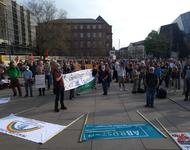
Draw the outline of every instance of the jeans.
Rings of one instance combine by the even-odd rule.
[[[45,75],[45,79],[47,80],[48,86],[48,91],[50,89],[51,81],[51,75]]]
[[[154,105],[154,100],[156,89],[157,88],[151,88],[147,87],[146,96],[146,105],[149,106],[153,107]]]
[[[60,99],[61,108],[62,107],[64,107],[64,86],[57,86],[56,88],[56,92],[55,105],[55,110],[58,110],[58,105],[59,97]],[[60,97],[60,96],[61,96],[62,97]]]
[[[108,87],[108,81],[104,80],[102,80],[102,85],[103,91],[104,93],[102,94],[107,95]]]
[[[29,95],[28,92],[28,88],[30,90],[30,96],[33,96],[32,85],[33,84],[28,81],[26,81],[24,85],[25,85],[25,89],[26,95],[27,96]]]

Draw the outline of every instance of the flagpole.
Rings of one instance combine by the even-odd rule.
[[[162,132],[161,132],[159,128],[158,128],[149,120],[141,113],[137,110],[137,113],[146,121],[154,128],[162,135],[163,135],[165,139],[166,138],[168,137]]]
[[[80,143],[84,142],[83,141],[82,138],[82,134],[83,136],[85,126],[88,120],[88,116],[89,114],[87,112],[85,120],[83,124],[83,128],[82,128],[80,137],[79,142]]]

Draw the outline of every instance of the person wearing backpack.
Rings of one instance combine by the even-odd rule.
[[[19,96],[22,96],[22,93],[20,84],[18,78],[21,77],[21,73],[19,69],[14,61],[11,61],[10,64],[10,66],[7,72],[10,79],[10,86],[12,89],[14,95],[12,96],[17,96],[17,94],[16,87],[18,90]]]

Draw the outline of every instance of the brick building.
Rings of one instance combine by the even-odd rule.
[[[108,56],[109,52],[112,48],[112,26],[111,26],[100,16],[96,19],[59,19],[51,21],[47,23],[42,23],[38,25],[37,29],[38,49],[44,53],[45,48],[49,50],[49,55],[53,55],[76,56]]]

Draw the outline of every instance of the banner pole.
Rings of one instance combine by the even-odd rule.
[[[86,114],[83,114],[76,119],[66,126],[64,126],[66,127],[61,130],[55,135],[54,135],[50,138],[44,142],[43,141],[43,144],[50,140],[54,137],[61,133],[61,132],[76,122],[84,116]],[[42,144],[42,143],[38,143],[41,144]]]
[[[84,128],[88,120],[88,116],[89,114],[87,112],[85,120],[83,124],[83,125],[80,136],[79,143],[82,143],[83,142],[82,137],[84,130]]]
[[[163,129],[173,141],[177,146],[181,149],[180,145],[176,142],[170,134],[169,132],[163,124],[156,118],[156,120]]]
[[[76,119],[67,125],[66,128],[67,128],[82,118],[85,114],[83,114]]]
[[[158,128],[149,120],[141,113],[137,110],[137,113],[146,121],[154,128],[162,135],[165,137],[163,138],[167,138],[167,136],[161,131],[160,130],[159,128]]]

